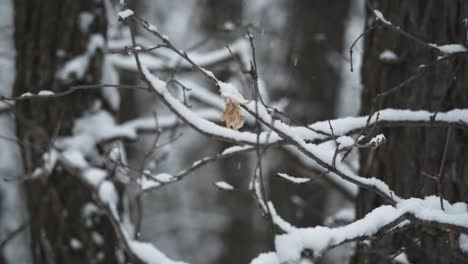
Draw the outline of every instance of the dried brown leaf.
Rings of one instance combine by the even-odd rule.
[[[225,122],[227,127],[236,130],[240,129],[244,124],[245,122],[245,118],[241,115],[239,102],[234,101],[229,98],[225,98],[225,109],[221,116],[221,120]]]

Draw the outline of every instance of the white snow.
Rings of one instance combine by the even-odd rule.
[[[161,173],[151,176],[159,182],[162,183],[167,183],[175,180],[175,177],[173,175],[166,173]]]
[[[344,207],[346,208],[342,208],[335,213],[331,216],[325,219],[324,222],[325,225],[328,226],[335,224],[338,220],[339,221],[351,222],[355,220],[355,212],[356,212],[355,208],[349,207]]]
[[[381,61],[388,62],[393,62],[397,61],[399,57],[396,54],[396,53],[391,50],[389,50],[387,49],[380,53],[379,58]]]
[[[106,204],[110,209],[112,211],[113,217],[117,220],[119,220],[119,215],[117,211],[118,197],[118,195],[114,185],[111,181],[104,180],[99,187],[98,192],[100,200]]]
[[[411,264],[411,263],[408,258],[406,253],[405,252],[401,252],[401,253],[397,255],[394,259],[394,261],[396,261],[401,264]]]
[[[272,219],[275,225],[276,225],[281,228],[284,232],[288,233],[293,231],[297,228],[287,222],[279,216],[272,202],[270,202],[272,201],[268,202],[268,208],[271,214]]]
[[[84,169],[83,176],[84,178],[87,182],[96,187],[107,177],[107,171],[102,169],[94,168],[89,168],[85,170]]]
[[[171,114],[159,116],[158,115],[157,122],[154,116],[138,118],[133,120],[130,120],[118,126],[126,129],[122,130],[132,131],[131,135],[136,135],[137,131],[141,131],[161,129],[170,128],[182,123],[177,117]],[[194,114],[200,117],[209,120],[219,120],[220,112],[221,111],[210,108],[203,108],[199,109],[193,109]]]
[[[44,162],[43,167],[49,172],[50,172],[54,169],[59,157],[59,153],[55,150],[53,149],[49,151],[44,153],[42,156],[43,162]]]
[[[150,24],[149,23],[148,29],[149,31],[154,32],[158,32],[158,30],[154,25]]]
[[[176,114],[199,130],[217,137],[243,142],[257,143],[257,134],[246,132],[239,132],[219,126],[205,119],[201,118],[195,114],[182,103],[171,95],[166,88],[165,83],[150,73],[148,69],[143,65],[143,73],[145,77],[152,85],[154,89],[164,100]],[[332,153],[323,153],[317,145],[305,142],[309,137],[301,132],[320,138],[318,134],[305,128],[291,127],[277,119],[274,123],[265,108],[260,105],[259,114],[263,122],[271,124],[301,147],[303,152],[310,157],[316,160],[320,160],[329,166],[333,166],[334,156]],[[379,121],[406,120],[421,120],[429,121],[433,116],[430,112],[422,111],[398,110],[389,109],[379,112],[380,115],[375,115],[371,122],[376,120],[377,116],[379,116]],[[393,197],[397,202],[400,198],[391,191],[387,184],[380,180],[375,178],[362,178],[352,172],[343,172],[343,165],[337,164],[336,168],[342,175],[341,177],[358,182],[363,185],[374,188],[389,197]],[[359,120],[359,126],[353,129],[363,126],[367,123],[367,118],[361,117],[333,121],[334,125],[335,134],[343,134],[343,129],[349,132],[349,126]],[[467,110],[456,109],[446,113],[439,113],[433,120],[449,120],[457,122],[463,118],[468,119]],[[280,138],[276,133],[263,132],[258,139],[262,144],[266,139],[270,142],[278,141]],[[254,102],[251,102],[245,105],[253,112],[256,111]],[[326,127],[320,127],[319,130],[330,132],[329,126],[328,122],[321,122],[326,123]],[[351,124],[347,123],[344,127],[341,121],[352,121]],[[462,116],[460,112],[466,113]]]
[[[218,83],[220,87],[220,93],[224,98],[228,98],[234,102],[244,104],[248,102],[242,95],[234,85],[230,83],[226,83],[218,80]]]
[[[110,113],[104,110],[100,110],[94,113],[85,115],[81,117],[76,120],[73,129],[73,135],[85,134],[88,135],[96,142],[112,138],[124,137],[125,138],[136,138],[137,136],[136,131],[130,127],[117,125],[114,119]]]
[[[300,151],[316,162],[320,161],[331,167],[334,165],[334,154],[328,152],[324,153],[321,150],[319,145],[308,143],[296,133],[293,128],[279,120],[273,121],[271,117],[263,106],[260,105],[258,113],[260,119],[265,123],[271,124],[276,130],[285,135],[298,146]],[[359,176],[352,172],[344,171],[342,164],[338,163],[335,167],[336,173],[345,180],[350,181],[359,182],[361,185],[376,189],[387,196],[391,197],[395,200],[399,199],[390,189],[386,183],[376,178],[364,178]],[[246,105],[251,111],[255,112],[255,106],[251,103]]]
[[[369,141],[369,144],[373,146],[378,146],[386,142],[386,139],[384,135],[382,134],[378,134]]]
[[[215,183],[216,187],[217,187],[224,190],[234,190],[234,187],[228,183],[224,181],[219,181]]]
[[[468,235],[464,234],[460,234],[459,239],[459,246],[462,251],[467,254],[468,254]]]
[[[118,15],[117,14],[119,20],[124,20],[129,17],[134,15],[134,12],[133,11],[129,9],[125,9],[125,10],[119,12]]]
[[[382,12],[376,9],[373,10],[373,11],[378,20],[379,20],[387,24],[391,25],[392,23],[390,21],[386,20],[382,13],[380,13]]]
[[[223,155],[227,155],[232,154],[238,152],[240,152],[253,148],[252,146],[240,146],[236,145],[225,149],[221,154]]]
[[[27,93],[23,93],[23,94],[19,96],[22,97],[28,97],[33,96],[35,95],[29,92],[25,92]]]
[[[115,85],[119,84],[119,75],[109,56],[104,56],[103,61],[101,69],[102,69],[101,84],[106,84]],[[120,105],[121,98],[119,93],[118,88],[112,87],[105,87],[100,90],[104,98],[108,103],[111,106],[112,110],[118,110]]]
[[[460,44],[449,44],[443,45],[429,44],[443,53],[448,54],[460,53],[468,51],[466,47]]]
[[[143,190],[151,189],[157,187],[161,185],[160,183],[152,179],[148,179],[148,178],[144,176],[137,179],[137,182],[141,189],[141,190],[145,191]]]
[[[157,93],[161,95],[166,102],[170,104],[175,113],[184,120],[188,121],[189,120],[192,125],[198,129],[207,133],[223,138],[230,138],[242,142],[247,141],[252,142],[257,142],[257,136],[255,133],[245,132],[239,132],[216,124],[198,116],[192,110],[187,107],[168,92],[163,82],[158,78],[151,74],[147,68],[143,64],[143,74],[150,82]],[[271,140],[273,137],[266,133],[260,136],[260,142],[264,142],[267,140]]]
[[[121,156],[120,149],[117,147],[113,147],[115,148],[112,148],[108,155],[109,159],[110,160],[117,163],[121,161]]]
[[[87,33],[89,30],[90,25],[91,25],[94,20],[95,17],[93,13],[85,11],[79,14],[79,21],[80,31],[83,33]]]
[[[319,255],[330,246],[337,245],[347,240],[364,236],[371,236],[377,232],[383,227],[406,213],[410,213],[418,219],[423,220],[460,226],[468,228],[468,208],[466,203],[459,203],[451,204],[445,200],[445,211],[440,209],[439,197],[434,196],[430,196],[423,199],[415,198],[404,200],[400,200],[395,207],[387,205],[380,206],[369,213],[363,218],[345,226],[333,228],[320,226],[308,228],[296,228],[285,222],[274,212],[275,220],[288,233],[281,235],[277,235],[275,239],[275,246],[277,255],[281,263],[298,261],[301,256],[301,252],[305,249],[311,249],[317,255]],[[408,220],[401,224],[409,224]]]
[[[82,248],[82,244],[81,241],[77,240],[79,239],[73,238],[70,241],[70,245],[72,249],[77,250],[81,249]]]
[[[263,253],[258,256],[251,261],[250,264],[280,264],[280,262],[275,252],[270,252],[266,253]]]
[[[63,80],[67,80],[68,78],[73,77],[77,79],[83,79],[89,65],[89,63],[92,57],[96,53],[97,49],[104,47],[105,41],[103,36],[99,34],[93,34],[90,38],[88,43],[86,52],[72,59],[65,63],[65,64],[62,68],[58,73],[58,77]]]
[[[185,264],[184,262],[180,262],[172,260],[169,258],[167,256],[152,245],[148,243],[132,240],[128,242],[129,246],[132,251],[133,252],[142,260],[146,263],[151,264]]]
[[[54,92],[53,92],[49,90],[42,90],[36,95],[43,96],[50,96],[54,95]]]
[[[310,178],[306,178],[294,177],[289,175],[285,173],[277,173],[277,175],[284,179],[285,179],[293,183],[299,184],[309,182],[310,180]]]
[[[191,124],[201,131],[224,138],[228,138],[236,141],[247,142],[254,144],[258,141],[256,133],[234,131],[218,125],[199,117],[168,92],[160,79],[151,74],[147,68],[143,66],[143,72],[145,76],[154,86],[156,92],[162,96],[166,102],[172,106],[175,113],[186,121],[190,121]],[[378,121],[398,122],[403,121],[422,121],[429,122],[435,114],[424,110],[417,111],[396,109],[386,109],[378,112]],[[332,120],[335,135],[343,135],[352,131],[358,130],[366,125],[368,117],[363,115],[362,117],[350,117]],[[452,122],[468,122],[468,109],[455,109],[448,112],[442,113],[438,113],[433,121]],[[304,127],[288,127],[289,133],[304,140],[314,140],[326,138],[326,136],[314,132]],[[261,132],[259,143],[273,143],[282,139],[276,133],[268,132]],[[309,125],[309,127],[329,133],[331,132],[327,121],[322,121]],[[377,114],[374,114],[369,123],[371,125],[377,121]],[[249,106],[252,111],[255,112],[252,101]]]
[[[191,90],[186,92],[186,93],[189,97],[194,98],[206,104],[217,108],[218,109],[223,110],[225,105],[225,103],[223,99],[217,94],[213,93],[209,91],[203,87],[192,81],[187,79],[183,79],[178,81],[183,84],[185,86],[191,89]]]
[[[42,90],[37,93],[37,96],[51,96],[55,94],[55,93],[49,90]],[[29,97],[36,96],[36,95],[30,92],[27,92],[22,94],[21,93],[20,97]]]
[[[142,63],[149,69],[153,71],[169,68],[179,67],[182,68],[190,68],[193,66],[185,60],[181,61],[179,55],[172,53],[168,53],[161,49],[157,49],[151,54],[143,53],[139,55]],[[232,57],[231,53],[224,47],[206,52],[201,52],[195,51],[191,52],[187,52],[187,56],[190,58],[201,67],[209,66],[219,62],[227,60]],[[232,52],[240,57],[243,68],[247,69],[249,66],[250,55],[249,44],[246,40],[241,39],[236,41],[229,45]],[[136,72],[138,69],[135,60],[133,56],[117,54],[112,54],[108,56],[114,65],[118,68]],[[157,32],[157,28],[151,25],[150,26],[149,30]]]
[[[339,145],[340,148],[345,148],[353,146],[355,143],[354,139],[352,137],[348,136],[341,136],[337,138],[336,141]]]
[[[70,164],[74,167],[80,169],[84,169],[88,168],[88,163],[85,158],[83,154],[83,153],[76,149],[67,149],[61,153],[66,162]]]
[[[226,21],[225,23],[224,21],[223,28],[224,29],[230,31],[234,30],[236,26],[235,25],[234,23],[230,21]]]
[[[92,232],[91,235],[94,242],[98,245],[103,245],[105,241],[104,242],[104,238],[100,234],[96,232]]]
[[[268,211],[268,208],[264,198],[262,194],[261,187],[261,183],[258,175],[258,171],[254,172],[256,173],[255,177],[253,177],[249,187],[250,190],[254,190],[256,197],[257,195],[258,202],[260,205],[263,211],[266,212]]]
[[[0,101],[0,113],[9,109],[13,107],[12,106],[15,104],[13,102],[12,104],[2,101]]]
[[[60,78],[64,80],[72,76],[76,78],[77,79],[82,79],[88,67],[90,57],[85,54],[85,55],[78,56],[66,63],[62,69],[59,74]]]

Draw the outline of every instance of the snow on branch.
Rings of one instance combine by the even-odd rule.
[[[234,189],[234,187],[230,184],[224,181],[219,181],[214,183],[216,187],[222,190],[229,191],[235,190]]]
[[[343,243],[383,235],[400,227],[413,224],[425,225],[430,227],[456,229],[464,232],[468,232],[468,215],[466,203],[450,204],[444,200],[446,210],[440,209],[439,198],[434,196],[423,199],[403,199],[394,194],[387,184],[377,178],[363,178],[348,169],[341,163],[335,163],[336,154],[324,150],[312,142],[328,141],[332,139],[344,148],[356,146],[360,144],[347,136],[364,127],[375,124],[380,126],[441,125],[466,127],[468,120],[468,109],[456,109],[443,113],[432,113],[424,111],[385,109],[370,117],[354,117],[314,123],[308,127],[294,127],[272,117],[268,107],[255,101],[247,102],[232,84],[221,82],[210,72],[204,69],[197,62],[194,55],[189,55],[173,46],[169,39],[158,32],[156,28],[145,21],[133,16],[131,17],[163,42],[162,47],[172,50],[178,59],[197,70],[220,88],[221,95],[238,103],[237,107],[240,107],[261,122],[265,128],[272,131],[264,131],[259,134],[235,131],[218,125],[196,114],[168,91],[166,82],[158,78],[150,72],[151,68],[142,60],[140,65],[138,50],[135,55],[137,69],[150,89],[158,95],[166,106],[184,122],[202,134],[221,140],[254,146],[284,142],[291,145],[322,168],[348,182],[369,190],[384,198],[389,205],[381,206],[368,213],[364,218],[345,226],[336,228],[319,227],[309,228],[296,228],[279,217],[272,205],[266,204],[259,187],[258,177],[254,177],[251,187],[255,192],[263,210],[270,212],[275,224],[287,233],[276,236],[275,243],[276,252],[264,254],[255,259],[252,263],[260,263],[268,261],[275,263],[298,262],[305,250],[311,251],[314,256],[320,256],[329,249]],[[374,10],[375,16],[387,26],[401,32],[378,11]],[[370,140],[370,144],[376,146],[384,142],[384,137],[379,135]],[[222,188],[231,188],[223,182],[217,185]],[[447,47],[445,53],[457,50],[453,47]],[[423,42],[426,45],[443,52],[444,48],[440,49]]]
[[[447,112],[433,113],[426,111],[398,110],[399,109],[386,109],[380,111],[369,120],[368,116],[356,117],[349,117],[340,119],[332,120],[334,132],[337,136],[355,133],[367,125],[398,126],[451,125],[451,124],[465,127],[468,122],[468,109],[455,109]],[[150,85],[156,88],[155,84],[161,86],[153,90],[160,95],[167,106],[185,122],[192,127],[202,133],[224,140],[232,142],[239,142],[252,145],[257,143],[257,134],[248,132],[239,132],[219,126],[202,118],[195,116],[192,111],[173,96],[166,89],[166,84],[152,75],[146,67],[144,67],[144,75]],[[326,133],[317,133],[305,127],[290,127],[289,131],[297,137],[307,141],[316,141],[330,139],[326,134],[332,133],[326,120],[309,125],[309,127]],[[275,133],[268,131],[260,133],[259,144],[276,143],[280,142],[283,139]],[[253,115],[254,110],[249,113]]]
[[[305,127],[289,125],[272,117],[271,110],[263,103],[245,100],[233,84],[219,81],[214,74],[201,68],[232,57],[231,51],[237,51],[247,56],[245,41],[236,42],[228,49],[215,50],[209,53],[187,53],[174,47],[168,38],[158,32],[156,27],[134,16],[133,11],[127,9],[117,14],[121,20],[130,19],[138,22],[162,41],[156,50],[163,47],[173,52],[157,57],[143,53],[133,42],[133,57],[127,57],[117,54],[110,59],[115,66],[139,72],[147,86],[147,90],[156,94],[175,116],[138,119],[118,125],[106,110],[90,113],[76,120],[72,136],[58,139],[55,147],[60,151],[58,161],[81,178],[93,191],[99,205],[106,211],[119,237],[129,254],[146,263],[181,263],[170,259],[150,244],[133,240],[120,221],[117,208],[117,192],[112,182],[107,179],[107,171],[93,167],[86,161],[86,156],[96,154],[96,146],[98,142],[120,138],[136,139],[138,132],[178,125],[180,120],[202,134],[223,141],[234,142],[237,146],[232,147],[215,156],[199,160],[189,168],[174,175],[165,173],[155,175],[143,172],[144,176],[139,183],[144,192],[179,180],[195,169],[211,161],[252,150],[261,145],[286,144],[333,178],[334,177],[355,195],[357,186],[370,190],[383,198],[390,204],[378,207],[361,219],[343,227],[333,228],[319,226],[311,228],[298,228],[288,223],[279,216],[271,203],[266,203],[261,191],[259,177],[254,177],[250,186],[264,211],[268,211],[274,223],[286,233],[277,235],[275,241],[275,251],[260,255],[251,263],[282,263],[299,261],[304,250],[309,250],[316,256],[320,256],[328,250],[343,243],[385,234],[393,231],[398,227],[414,224],[420,224],[432,227],[455,229],[468,233],[468,220],[467,203],[450,204],[445,200],[445,210],[440,209],[438,197],[433,196],[422,199],[401,199],[385,183],[377,178],[362,178],[342,162],[336,162],[336,152],[321,143],[332,140],[341,148],[359,147],[360,140],[355,141],[350,135],[368,126],[427,126],[451,126],[468,127],[468,109],[456,109],[446,112],[437,112],[385,109],[371,116],[353,117],[317,122]],[[194,68],[214,83],[220,90],[220,97],[216,96],[199,87],[192,94],[216,107],[222,106],[222,99],[235,103],[233,110],[239,118],[232,127],[236,129],[242,127],[241,108],[262,124],[264,129],[260,134],[230,129],[217,124],[212,120],[220,120],[220,112],[212,109],[192,110],[170,93],[167,87],[168,83],[153,75],[150,71],[176,67]],[[68,62],[59,74],[62,79],[67,79],[74,75],[81,78],[85,74],[91,57],[103,44],[102,36],[94,36],[90,41],[86,53]],[[453,45],[431,46],[445,53],[465,52],[464,47]],[[4,100],[28,100],[40,97],[56,97],[61,95],[44,93],[35,95],[24,95],[19,98],[0,98]],[[295,183],[303,183],[310,179],[292,177],[280,172],[279,176]],[[369,145],[377,146],[386,140],[382,134],[369,140]],[[394,27],[378,10],[374,10],[375,16],[387,26]],[[216,182],[217,187],[226,190],[234,190],[227,182]],[[48,164],[48,170],[57,163],[55,159],[52,165]]]
[[[280,120],[275,120],[269,115],[267,109],[261,106],[250,103],[243,106],[250,114],[254,115],[266,126],[296,147],[301,152],[321,166],[329,171],[334,173],[343,179],[347,181],[355,184],[362,188],[367,189],[379,195],[391,204],[395,204],[399,198],[390,189],[386,183],[376,178],[364,178],[352,173],[343,171],[334,161],[335,155],[331,156],[327,153],[323,153],[317,145],[306,142],[304,139],[297,135],[291,127]],[[255,113],[256,109],[259,112]]]
[[[248,43],[245,39],[240,39],[228,45],[231,52],[226,48],[221,48],[206,52],[191,51],[185,54],[201,67],[208,67],[224,61],[231,60],[234,55],[238,55],[241,60],[243,67],[247,68],[249,64],[248,49]],[[139,54],[141,62],[147,66],[151,71],[160,70],[166,70],[178,67],[181,69],[191,69],[192,65],[188,62],[181,59],[177,54],[164,52],[160,49],[156,49],[151,53],[143,53]],[[119,54],[113,54],[108,56],[113,65],[118,68],[130,71],[138,71],[138,68],[134,58],[132,56]],[[154,26],[153,31],[157,30]],[[160,46],[164,48],[166,46]]]
[[[151,132],[168,128],[174,127],[183,123],[174,115],[166,115],[158,116],[156,120],[155,117],[146,117],[130,120],[121,124],[117,124],[109,112],[102,110],[97,111],[97,112],[89,114],[77,119],[75,122],[73,130],[73,136],[69,137],[62,137],[57,140],[57,146],[68,145],[78,146],[83,145],[89,145],[89,142],[95,143],[111,141],[117,139],[123,139],[134,140],[138,138],[138,133]],[[212,109],[200,109],[194,110],[193,114],[201,118],[208,120],[218,120],[220,115],[219,111]]]
[[[352,117],[348,117],[332,120],[329,121],[332,124],[335,136],[339,136],[351,134],[360,131],[363,127],[376,125],[377,126],[387,127],[398,126],[451,126],[468,127],[468,109],[455,109],[445,112],[431,112],[423,110],[391,109],[378,110],[369,120],[369,116]],[[327,136],[321,133],[319,134],[304,127],[293,127],[294,131],[304,139],[308,141],[318,140],[327,138]],[[331,130],[328,121],[320,121],[307,126],[311,128],[330,134]]]
[[[253,263],[294,263],[300,260],[304,249],[312,253],[314,258],[318,258],[331,249],[341,244],[359,240],[368,239],[377,236],[382,236],[389,232],[392,232],[403,226],[414,224],[421,224],[431,227],[455,229],[464,232],[468,232],[468,209],[466,203],[459,203],[451,204],[444,200],[446,210],[441,209],[439,203],[439,197],[434,196],[430,196],[423,199],[413,198],[399,201],[395,206],[384,205],[377,208],[370,212],[363,218],[345,226],[333,228],[321,226],[310,228],[298,228],[294,227],[279,217],[273,209],[275,223],[288,233],[277,235],[275,239],[275,245],[276,253],[268,253],[268,258],[261,254],[257,259],[267,258],[271,261],[259,262],[250,262]]]
[[[300,184],[305,183],[310,181],[310,178],[306,178],[294,177],[284,173],[277,173],[278,176],[288,181],[293,183]]]
[[[381,21],[383,26],[415,42],[421,45],[431,49],[439,51],[443,55],[449,55],[459,53],[464,53],[468,52],[468,49],[464,46],[460,44],[453,44],[439,45],[428,43],[425,41],[408,32],[405,31],[398,26],[395,25],[385,18],[381,11],[377,10],[378,9],[373,9],[372,11],[377,21]]]
[[[70,78],[83,79],[84,76],[87,70],[91,59],[94,55],[98,49],[103,48],[105,41],[103,36],[99,34],[93,34],[90,38],[87,48],[84,54],[76,57],[65,63],[65,64],[58,74],[58,77],[63,80],[66,80]]]
[[[171,259],[153,245],[149,243],[133,240],[128,242],[130,248],[136,256],[145,263],[150,264],[186,264],[185,262],[175,261]]]
[[[124,20],[134,15],[134,12],[130,9],[126,9],[122,11],[120,11],[117,15],[119,20]]]
[[[138,118],[124,122],[117,127],[128,129],[128,131],[136,132],[149,132],[167,128],[174,127],[178,125],[183,124],[177,117],[171,114],[158,116],[156,120],[155,117],[146,117]],[[201,118],[209,120],[215,121],[219,120],[220,111],[210,108],[202,108],[193,110],[194,113]],[[131,136],[131,134],[128,135]]]
[[[394,194],[384,182],[375,178],[363,178],[351,173],[345,173],[335,166],[333,157],[329,157],[325,156],[318,150],[316,145],[308,143],[304,139],[295,129],[278,120],[274,120],[269,114],[267,109],[262,106],[260,112],[257,111],[258,105],[251,102],[241,106],[248,112],[254,116],[266,126],[277,134],[265,133],[259,135],[246,132],[239,132],[224,128],[206,120],[193,115],[191,111],[169,93],[166,87],[166,83],[150,73],[149,69],[144,64],[141,72],[147,84],[162,98],[164,103],[185,122],[194,129],[204,134],[223,140],[252,144],[264,143],[267,140],[279,141],[281,138],[290,142],[302,152],[321,166],[334,173],[345,180],[372,191],[378,194],[391,204],[395,204],[400,198]],[[213,81],[219,86],[219,82],[214,75],[208,72],[195,63],[185,54],[181,54],[179,50],[175,49],[169,41],[162,38],[158,32],[152,32],[157,36],[171,46],[173,50],[203,74]],[[307,133],[314,133],[323,137],[325,135],[309,129]],[[437,115],[428,117],[433,122]],[[394,115],[390,114],[389,119],[394,119]],[[415,118],[410,115],[407,119]],[[370,123],[366,121],[366,126]]]
[[[251,146],[239,146],[235,145],[226,149],[222,152],[216,155],[203,158],[194,162],[190,167],[179,172],[173,176],[173,180],[166,182],[158,182],[153,179],[144,178],[140,184],[143,192],[147,192],[155,190],[161,187],[181,180],[188,175],[196,170],[209,163],[222,159],[228,158],[238,154],[249,152],[255,150],[255,148]]]
[[[102,211],[107,216],[113,227],[119,240],[123,245],[125,250],[129,256],[131,262],[139,263],[160,264],[184,264],[184,262],[174,261],[168,257],[151,244],[146,242],[137,241],[132,238],[120,218],[117,210],[118,194],[113,182],[104,179],[106,175],[106,171],[92,167],[83,158],[78,150],[69,149],[74,151],[75,155],[65,154],[67,153],[60,154],[54,151],[52,151],[57,157],[58,162],[53,165],[59,165],[72,174],[77,176],[93,195],[92,196],[96,203]]]
[[[224,127],[218,125],[196,115],[186,106],[172,95],[170,93],[166,88],[166,83],[150,73],[149,69],[144,64],[142,67],[142,73],[149,86],[158,94],[169,109],[191,127],[203,134],[223,140],[237,143],[256,144],[257,140],[257,134],[248,132],[240,132]],[[266,133],[261,136],[260,142],[265,143],[271,140]]]
[[[359,190],[358,186],[343,179],[336,174],[327,170],[308,157],[303,153],[293,146],[288,145],[283,147],[304,166],[319,172],[328,181],[337,189],[342,192],[345,196],[352,200],[357,196]],[[326,155],[330,156],[334,156],[335,149],[330,147],[324,143],[317,146],[324,153],[329,153]],[[353,169],[350,166],[338,159],[335,165],[338,164],[342,171],[345,171],[351,173],[355,173]]]
[[[435,48],[436,48],[441,52],[445,54],[450,54],[467,52],[468,51],[466,47],[460,44],[449,44],[443,45],[429,44],[432,46]]]
[[[385,18],[381,11],[380,11],[376,9],[374,9],[373,12],[377,19],[383,22],[384,23],[391,25],[392,23],[386,19]]]

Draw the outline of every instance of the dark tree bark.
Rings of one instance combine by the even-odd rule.
[[[245,193],[234,194],[230,192],[219,192],[219,202],[218,206],[225,208],[228,215],[228,224],[222,232],[223,253],[216,263],[247,263],[259,252],[264,251],[269,237],[265,232],[265,228],[260,227],[258,221],[261,217],[261,212],[252,196]],[[207,39],[213,48],[217,48],[222,47],[237,39],[241,38],[245,31],[244,29],[240,29],[231,31],[225,29],[225,23],[231,23],[234,27],[238,27],[242,24],[243,1],[235,0],[226,0],[222,1],[212,0],[203,0],[203,14],[202,28],[206,33]],[[249,169],[249,159],[248,155],[240,155],[229,159],[219,161],[221,176],[238,189],[248,189],[250,178],[252,173]],[[227,64],[217,65],[213,70],[220,80],[226,81],[231,78],[238,73],[232,70],[239,67],[231,67]],[[230,144],[221,144],[220,148],[220,152],[230,146]],[[238,61],[230,61],[233,65]]]
[[[437,182],[423,173],[438,176],[448,132],[448,128],[414,128],[382,129],[374,133],[384,133],[388,142],[374,151],[370,150],[362,151],[361,162],[361,175],[368,177],[376,176],[388,183],[396,194],[405,198],[438,195]],[[362,96],[362,114],[369,114],[372,110],[372,100],[380,93],[387,91],[399,83],[418,73],[419,65],[432,63],[441,54],[383,27],[379,27],[366,35],[362,73],[364,90]],[[396,92],[377,100],[376,108],[400,108],[417,110],[421,109],[438,112],[468,106],[468,68],[466,56],[458,54],[424,71],[422,75]],[[383,13],[386,19],[413,35],[429,43],[446,44],[466,44],[466,28],[462,21],[468,17],[468,2],[462,0],[378,1],[369,1]],[[411,263],[462,263],[455,246],[459,235],[449,230],[443,231],[432,230],[415,227],[396,235],[384,239],[368,248],[360,247],[354,263],[390,263],[388,256],[404,247]],[[452,128],[447,146],[447,154],[444,161],[445,165],[441,175],[441,195],[451,202],[468,201],[468,164],[466,160],[468,156],[468,133],[464,130]],[[362,190],[359,195],[357,207],[358,218],[384,202],[372,193]],[[394,51],[398,55],[398,59],[392,63],[387,63],[379,59],[379,55],[386,49]],[[373,15],[368,11],[368,18]]]
[[[335,117],[335,104],[339,81],[339,73],[330,60],[342,52],[345,20],[349,11],[349,1],[330,1],[325,4],[320,1],[299,0],[301,1],[287,1],[287,22],[284,34],[286,51],[284,56],[287,56],[284,77],[288,79],[288,89],[282,89],[279,95],[290,100],[286,111],[294,120],[304,124]],[[272,198],[279,211],[284,218],[298,226],[311,226],[322,224],[324,216],[325,198],[330,187],[324,181],[318,180],[302,185],[292,184],[273,175],[271,179]],[[315,173],[309,171],[298,165],[296,159],[288,158],[277,158],[283,161],[272,171],[280,171],[285,169],[283,164],[287,164],[287,172],[297,176],[307,175],[317,180]]]
[[[93,56],[83,79],[75,79],[72,83],[61,81],[57,76],[65,62],[85,52],[91,35],[100,34],[104,38],[106,30],[106,25],[103,2],[90,0],[75,1],[71,0],[56,0],[38,1],[14,0],[15,22],[16,70],[17,74],[13,92],[17,96],[27,92],[36,93],[41,90],[50,90],[54,92],[64,91],[72,85],[98,83],[100,78],[102,55],[99,51]],[[82,213],[85,206],[94,203],[90,190],[69,171],[57,169],[50,176],[24,181],[27,192],[29,212],[29,225],[32,238],[31,247],[34,263],[118,263],[117,252],[120,248],[111,225],[106,217],[98,212],[89,219],[85,219]],[[19,101],[16,108],[18,138],[23,142],[22,149],[26,169],[29,173],[41,163],[42,154],[51,147],[53,138],[57,136],[70,135],[74,120],[83,114],[98,98],[97,92],[85,91],[56,99]],[[92,15],[94,19],[87,30],[80,27],[80,15],[86,13]],[[80,246],[72,242],[73,238],[80,241]],[[103,244],[94,238],[102,236]]]
[[[289,86],[285,96],[295,103],[289,106],[288,112],[295,116],[298,120],[308,123],[334,117],[335,104],[339,81],[339,74],[333,64],[342,62],[333,62],[333,58],[342,51],[345,21],[349,10],[349,1],[333,0],[326,3],[319,1],[299,0],[301,1],[288,1],[288,16],[286,37],[288,45],[286,71],[289,75]]]

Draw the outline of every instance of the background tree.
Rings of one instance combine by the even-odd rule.
[[[377,109],[394,108],[418,110],[422,109],[437,112],[455,108],[462,108],[468,105],[467,73],[468,69],[466,55],[450,55],[437,63],[441,55],[440,51],[424,43],[428,42],[440,45],[452,43],[466,45],[468,6],[467,1],[447,1],[431,0],[429,1],[369,1],[367,16],[368,20],[376,17],[371,8],[375,8],[385,14],[385,19],[424,42],[416,41],[383,24],[375,29],[371,30],[375,23],[368,23],[366,29],[370,30],[364,38],[365,42],[362,72],[363,87],[362,100],[362,114],[370,114]],[[386,182],[402,197],[422,197],[430,195],[440,195],[451,202],[468,200],[468,164],[466,164],[468,135],[465,129],[431,127],[411,128],[377,129],[374,133],[385,133],[388,143],[376,150],[362,150],[361,155],[361,175],[369,177],[376,176]],[[459,235],[455,232],[440,231],[416,227],[397,235],[391,236],[380,242],[372,243],[370,248],[362,246],[354,263],[390,263],[389,254],[402,250],[406,252],[411,263],[460,263],[459,255],[454,248]],[[358,218],[363,216],[384,202],[374,194],[365,190],[360,192],[357,204]]]
[[[339,251],[357,241],[356,263],[401,261],[440,262],[430,251],[439,246],[445,262],[455,263],[466,258],[468,235],[468,210],[465,202],[466,181],[459,178],[458,156],[467,155],[463,148],[468,112],[465,108],[464,75],[464,58],[468,52],[462,30],[449,25],[446,33],[416,32],[413,25],[429,25],[434,18],[424,12],[422,22],[414,20],[417,5],[405,3],[409,11],[402,17],[392,4],[369,4],[364,70],[363,112],[370,116],[329,119],[354,108],[334,105],[338,88],[343,95],[348,75],[343,73],[342,43],[349,43],[342,23],[329,24],[327,13],[344,20],[349,5],[340,1],[340,12],[329,6],[323,9],[311,2],[216,1],[182,0],[152,2],[144,15],[120,1],[113,6],[111,1],[56,2],[44,3],[16,0],[15,5],[16,78],[12,97],[2,90],[0,112],[16,119],[18,141],[10,135],[1,138],[20,145],[26,173],[14,181],[26,187],[29,218],[0,242],[2,247],[17,234],[30,230],[32,259],[36,263],[150,263],[181,264],[166,256],[163,252],[197,263],[246,263],[255,255],[254,264],[298,263],[305,259],[315,262],[344,262],[345,258],[325,258],[330,250]],[[428,8],[445,10],[447,20],[461,19],[463,5],[446,7],[435,0]],[[241,130],[227,128],[223,122],[226,116],[247,120]],[[364,149],[360,169],[348,154]],[[348,201],[354,201],[359,189],[357,221]],[[433,142],[408,140],[416,137],[414,127]],[[2,213],[11,210],[10,200],[18,194],[2,201]],[[342,196],[331,195],[323,186],[336,186]],[[428,150],[422,155],[399,145],[407,141],[406,146]],[[18,176],[22,170],[7,171],[1,163],[0,173]],[[4,223],[5,215],[1,215],[1,236],[11,228]],[[119,110],[121,94],[124,100],[127,109]],[[300,161],[301,167],[290,159],[291,154]],[[390,35],[397,40],[380,42]],[[2,195],[8,194],[6,185],[2,185]],[[260,13],[258,21],[248,20]],[[396,23],[407,24],[409,31]],[[218,166],[204,167],[214,161]]]
[[[37,174],[33,169],[46,166],[47,160],[43,156],[54,148],[54,140],[58,138],[72,133],[74,122],[95,104],[102,102],[99,91],[81,91],[74,97],[45,100],[20,101],[16,106],[17,134],[21,144],[26,174],[24,183],[26,188],[29,213],[28,224],[32,239],[31,248],[34,263],[115,263],[124,257],[109,219],[98,211],[92,211],[96,207],[92,192],[80,181],[73,171],[62,168],[55,169],[49,174],[45,172]],[[43,89],[56,93],[64,91],[73,85],[94,84],[101,82],[103,58],[101,50],[104,46],[107,25],[104,1],[27,1],[19,0],[14,2],[15,22],[16,73],[17,78],[14,85],[14,95],[29,93],[36,94]],[[67,62],[84,55],[88,61],[79,65],[80,69],[64,72]],[[90,211],[87,216],[84,211]]]

